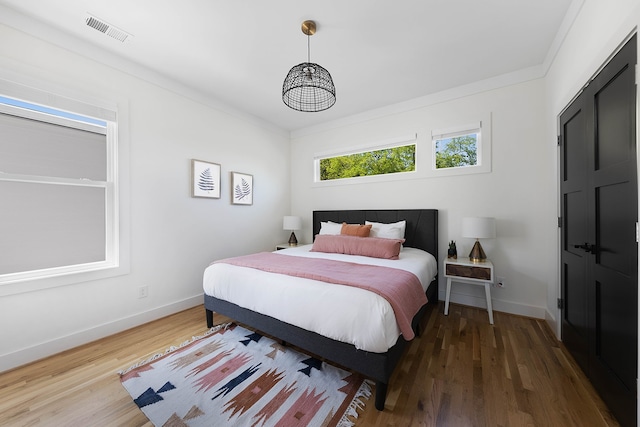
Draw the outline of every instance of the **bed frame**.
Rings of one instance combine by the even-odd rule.
[[[227,316],[239,322],[305,350],[375,380],[376,388],[375,407],[380,411],[384,409],[388,383],[394,369],[401,357],[408,342],[401,335],[394,346],[384,353],[374,353],[356,349],[353,345],[333,340],[313,332],[283,322],[272,317],[255,312],[205,294],[205,304],[207,327],[213,327],[213,312]],[[438,258],[438,211],[431,209],[418,210],[359,210],[313,211],[313,236],[317,235],[320,229],[320,223],[328,221],[364,224],[365,220],[375,222],[389,223],[407,220],[404,246],[419,248],[427,251]],[[426,311],[438,303],[438,281],[436,277],[429,286],[426,292],[429,303],[424,305],[413,319],[412,326],[418,337],[420,331],[420,323]]]

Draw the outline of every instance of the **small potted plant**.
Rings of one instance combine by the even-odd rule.
[[[457,259],[457,251],[456,244],[454,240],[453,240],[449,242],[448,257],[449,258]]]

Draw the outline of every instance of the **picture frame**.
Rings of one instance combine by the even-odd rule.
[[[237,205],[253,205],[253,175],[237,172],[231,172],[231,203]]]
[[[220,164],[194,159],[192,159],[191,178],[191,196],[201,198],[210,198],[219,199],[221,193],[220,188],[221,190],[221,168]]]

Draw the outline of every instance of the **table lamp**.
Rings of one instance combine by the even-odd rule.
[[[486,259],[486,255],[479,241],[480,238],[495,238],[496,234],[495,219],[486,217],[468,217],[462,219],[462,236],[477,239],[469,255],[470,261],[475,262],[484,262]]]
[[[296,237],[294,231],[301,229],[301,218],[297,216],[284,216],[283,221],[283,230],[291,230],[291,235],[288,242],[290,246],[297,246],[298,242]]]

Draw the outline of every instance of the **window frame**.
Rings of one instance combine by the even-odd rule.
[[[93,100],[85,102],[47,91],[22,85],[11,81],[0,79],[0,96],[65,112],[96,119],[106,123],[106,181],[77,180],[64,178],[47,177],[2,173],[0,177],[3,181],[36,182],[67,185],[94,186],[105,188],[105,260],[103,261],[4,274],[0,275],[0,296],[9,295],[128,274],[130,269],[128,219],[129,203],[122,203],[128,191],[128,172],[125,166],[128,164],[128,140],[122,136],[123,123],[126,128],[126,120],[119,120],[121,110],[127,111],[126,102],[102,102],[100,106]],[[78,128],[95,127],[91,124],[80,124],[72,118],[53,116],[45,113],[8,105],[3,102],[0,106],[2,112],[56,124]]]
[[[416,134],[398,137],[369,144],[351,147],[350,149],[333,150],[316,153],[313,157],[314,173],[314,185],[337,185],[367,182],[387,181],[391,180],[404,179],[415,176],[418,166],[418,157],[419,145]],[[398,172],[363,176],[341,178],[328,180],[320,180],[320,161],[324,159],[377,151],[382,150],[406,146],[415,145],[414,167],[413,171]]]
[[[431,147],[430,169],[433,176],[447,176],[473,174],[491,172],[491,131],[488,120],[485,119],[478,122],[474,122],[445,128],[432,130],[430,139]],[[436,142],[439,140],[477,133],[476,148],[476,165],[467,165],[444,168],[437,168],[436,163]]]
[[[432,145],[433,153],[431,165],[434,170],[438,170],[454,168],[461,168],[474,167],[482,165],[482,153],[481,149],[482,145],[482,135],[480,127],[477,128],[441,134],[436,134],[432,133]],[[439,168],[437,167],[438,142],[459,137],[469,136],[471,135],[475,135],[475,142],[476,146],[475,148],[476,160],[475,164],[462,165]]]

